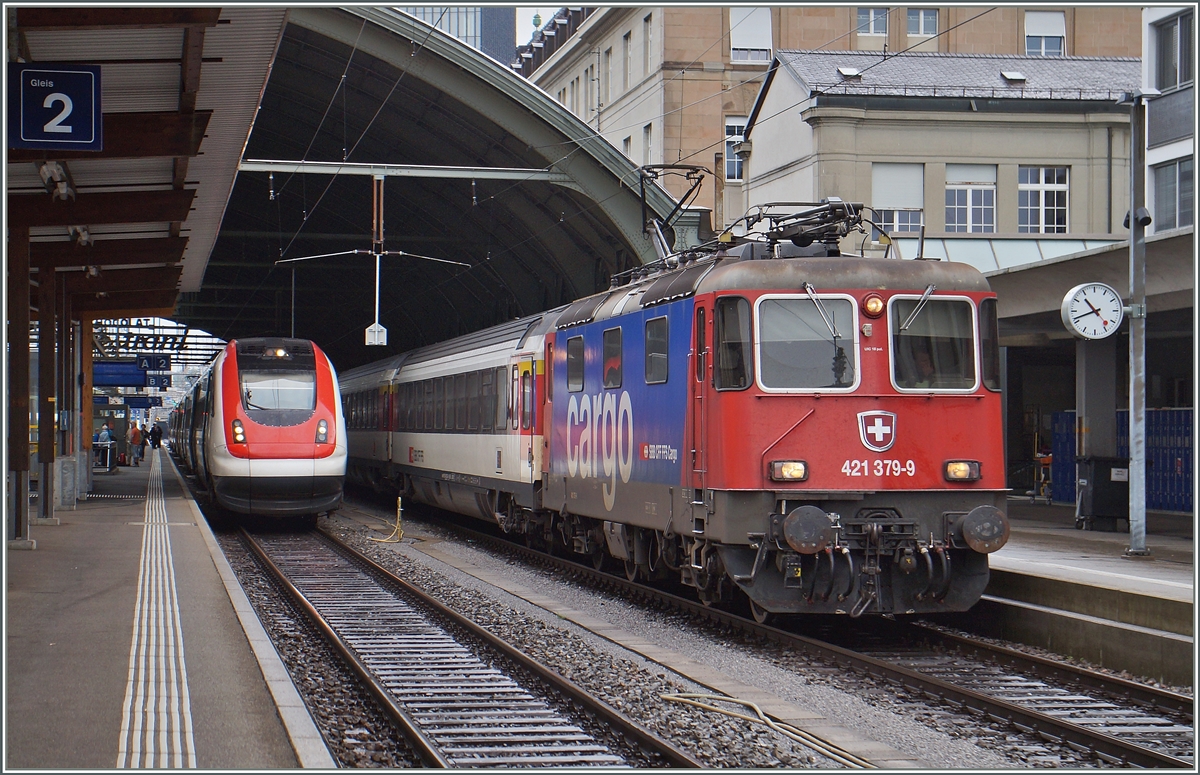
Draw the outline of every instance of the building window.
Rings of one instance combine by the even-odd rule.
[[[626,136],[622,142],[622,150],[624,154],[628,159],[632,160],[632,140],[631,136]]]
[[[1065,52],[1065,13],[1061,11],[1026,11],[1025,16],[1026,56],[1061,57]]]
[[[1189,157],[1153,167],[1155,200],[1154,205],[1154,231],[1161,231],[1193,225],[1193,160]]]
[[[643,127],[643,165],[654,164],[653,145],[653,124],[648,124]]]
[[[611,103],[612,71],[612,49],[609,48],[604,51],[602,77],[604,80],[601,86],[602,105],[606,106]]]
[[[856,32],[860,35],[887,35],[887,8],[857,8],[857,18],[858,22]]]
[[[930,9],[909,8],[907,14],[908,36],[933,36],[937,34],[937,9]]]
[[[1050,167],[1020,166],[1019,171],[1018,202],[1018,231],[1022,233],[1066,233],[1068,229],[1068,167]]]
[[[757,62],[766,63],[770,61],[773,47],[771,9],[767,7],[757,8],[729,8],[731,61],[736,62]]]
[[[651,67],[652,61],[652,15],[647,15],[643,20],[643,72],[645,76],[649,76],[652,71]]]
[[[1157,26],[1157,88],[1164,91],[1188,84],[1193,81],[1192,63],[1193,51],[1193,14],[1189,12],[1173,18]]]
[[[735,146],[744,140],[746,119],[742,117],[725,117],[725,179],[729,181],[741,181],[743,177],[743,159],[738,156],[735,151]]]
[[[996,170],[995,165],[946,164],[945,219],[947,232],[995,233],[995,204]]]
[[[622,55],[624,66],[622,77],[622,81],[623,91],[627,91],[630,87],[631,77],[632,52],[631,49],[631,32],[626,32],[622,38]]]
[[[946,232],[995,233],[995,185],[980,186],[948,184],[946,190]]]
[[[900,210],[888,209],[876,210],[876,226],[890,234],[905,232],[920,232],[923,221],[923,212],[919,209]],[[873,235],[873,240],[879,235],[877,230]]]

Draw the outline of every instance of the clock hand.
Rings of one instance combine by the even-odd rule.
[[[1092,304],[1090,300],[1085,297],[1084,296],[1084,300],[1092,311],[1094,313],[1101,318],[1102,323],[1106,328],[1109,324],[1108,321],[1104,319],[1099,310]]]

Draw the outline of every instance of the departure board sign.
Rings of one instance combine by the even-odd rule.
[[[8,66],[9,116],[9,148],[97,151],[103,150],[101,100],[101,66],[28,62],[24,63],[11,62]]]

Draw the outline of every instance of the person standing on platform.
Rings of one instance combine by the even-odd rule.
[[[156,449],[161,447],[162,430],[159,424],[155,423],[150,432],[150,439],[152,447]]]
[[[140,443],[139,460],[145,458],[145,451],[150,439],[150,434],[143,423],[140,429]]]
[[[129,442],[132,461],[132,466],[139,466],[142,452],[142,442],[143,444],[142,434],[137,423],[132,423],[127,436],[127,441]]]

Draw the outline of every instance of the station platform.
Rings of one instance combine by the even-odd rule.
[[[5,769],[34,768],[72,771],[119,767],[195,767],[224,770],[335,766],[317,730],[200,513],[179,478],[165,448],[150,451],[140,467],[118,467],[114,473],[95,476],[94,491],[72,509],[56,509],[59,525],[31,525],[32,551],[7,551]]]
[[[984,598],[970,612],[974,630],[1039,647],[1117,670],[1178,686],[1194,685],[1194,590],[1195,584],[1193,515],[1159,512],[1146,514],[1145,557],[1129,557],[1130,533],[1075,529],[1075,506],[1033,502],[1028,498],[1010,497],[1007,509],[1011,526],[1010,542],[989,557],[991,576]]]

